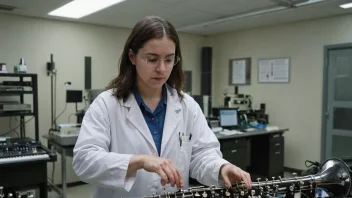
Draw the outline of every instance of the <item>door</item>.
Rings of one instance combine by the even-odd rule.
[[[326,141],[322,145],[322,150],[325,156],[323,154],[323,160],[333,157],[343,158],[346,157],[352,157],[352,44],[349,47],[343,46],[327,49],[327,68],[325,68],[326,73],[325,78],[328,81],[324,83],[326,93],[325,98],[325,138],[324,137],[324,132],[322,138]]]

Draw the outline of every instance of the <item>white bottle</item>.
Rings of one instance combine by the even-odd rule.
[[[26,66],[23,58],[21,58],[20,60],[19,67],[19,71],[18,69],[19,73],[26,73],[27,71],[27,66]]]
[[[6,64],[0,64],[1,65],[1,69],[0,73],[7,73],[7,71]]]

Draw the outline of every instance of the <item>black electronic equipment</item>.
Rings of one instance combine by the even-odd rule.
[[[66,102],[69,103],[78,103],[83,101],[83,94],[82,90],[67,90],[66,95]]]
[[[4,81],[3,80],[2,85],[7,86],[32,86],[32,82],[30,81]]]
[[[29,138],[9,138],[11,139],[7,139],[4,141],[0,141],[0,165],[4,164],[25,162],[34,161],[38,161],[42,160],[47,161],[56,161],[56,154],[54,154],[49,150],[42,146],[41,143],[36,141]]]

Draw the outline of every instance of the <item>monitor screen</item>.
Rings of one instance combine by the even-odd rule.
[[[233,109],[221,109],[220,111],[219,109],[220,121],[220,126],[223,127],[228,127],[237,126],[238,124],[237,110]]]

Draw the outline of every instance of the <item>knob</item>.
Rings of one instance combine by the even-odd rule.
[[[273,180],[275,180],[275,177],[272,177]]]
[[[8,193],[8,194],[7,198],[13,198],[13,194],[12,193]]]
[[[292,176],[295,177],[297,176],[297,173],[294,172],[293,174],[292,172]]]
[[[260,182],[261,178],[257,178],[258,184]]]

